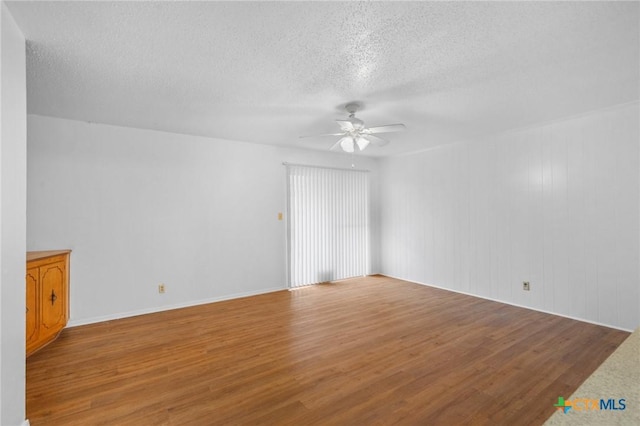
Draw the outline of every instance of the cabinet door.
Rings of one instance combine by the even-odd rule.
[[[42,304],[41,313],[41,331],[48,335],[57,333],[65,326],[66,320],[66,309],[65,302],[66,298],[64,281],[66,276],[66,266],[64,261],[61,261],[40,267],[40,274],[41,296],[40,300]]]
[[[37,343],[38,339],[39,306],[38,284],[39,268],[32,268],[27,270],[26,279],[26,340],[27,354],[31,351],[33,345]]]

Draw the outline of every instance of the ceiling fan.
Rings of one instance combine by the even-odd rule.
[[[355,117],[355,113],[360,109],[359,103],[349,103],[344,107],[349,114],[349,118],[342,120],[335,120],[341,129],[341,133],[336,133],[316,135],[316,137],[325,136],[343,136],[329,149],[334,151],[340,148],[345,152],[352,153],[357,149],[362,152],[369,144],[380,146],[388,145],[389,141],[374,134],[404,131],[406,128],[404,124],[392,124],[374,127],[365,127],[364,122]],[[302,138],[315,137],[313,136],[302,136]]]

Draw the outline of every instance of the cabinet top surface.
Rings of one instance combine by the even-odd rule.
[[[54,256],[63,254],[67,254],[71,252],[71,250],[50,250],[48,251],[33,251],[27,252],[27,262],[30,261],[41,259]]]

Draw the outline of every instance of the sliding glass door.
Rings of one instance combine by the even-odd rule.
[[[369,274],[369,191],[368,172],[355,170],[326,168],[295,165],[287,165],[288,193],[288,240],[289,262],[289,285],[292,288]]]

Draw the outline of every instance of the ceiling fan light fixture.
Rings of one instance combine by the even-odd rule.
[[[341,138],[340,142],[340,145],[343,150],[344,151],[348,153],[353,153],[354,151],[354,141],[352,137],[348,136]]]
[[[360,151],[362,151],[369,145],[370,141],[364,137],[362,136],[358,136],[358,137],[356,140],[356,144],[357,144]]]

